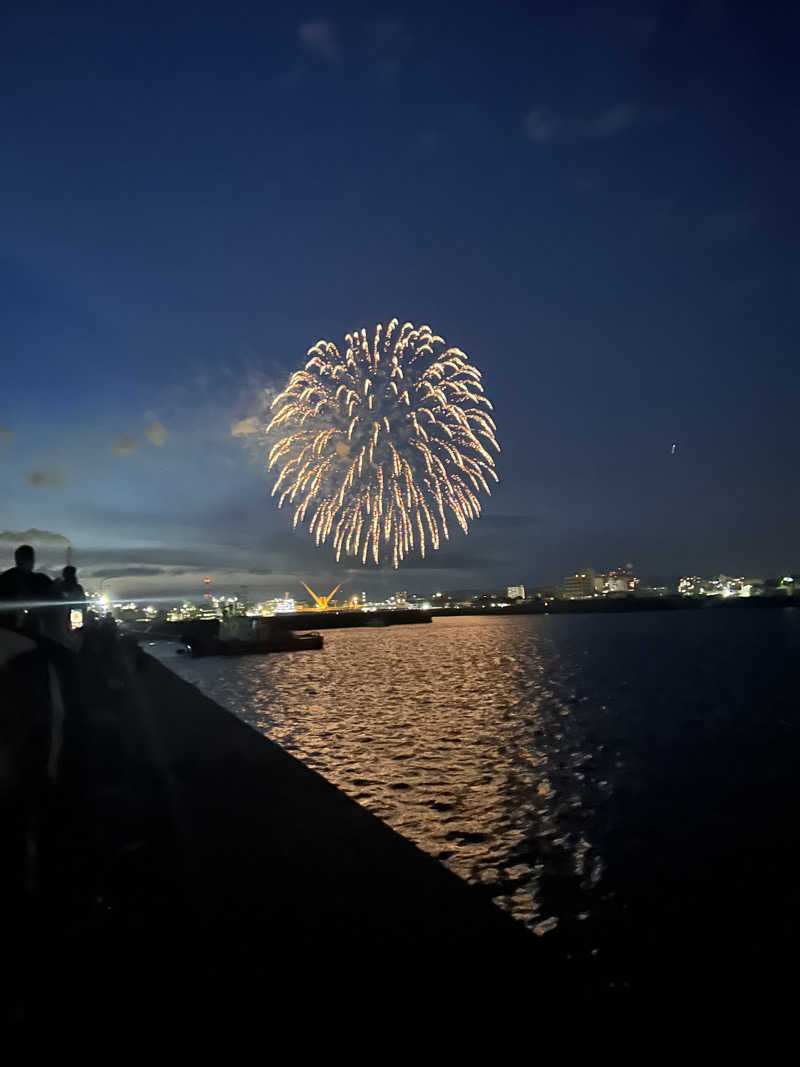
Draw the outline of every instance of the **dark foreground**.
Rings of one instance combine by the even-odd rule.
[[[135,1024],[138,1032],[190,1024],[198,1013],[209,1012],[219,1024],[261,1025],[266,1008],[306,1015],[310,1003],[332,1003],[355,995],[365,1004],[414,978],[418,990],[432,981],[443,995],[466,981],[474,991],[494,986],[494,976],[512,966],[528,968],[541,947],[522,927],[320,777],[124,640],[105,664],[83,668],[80,722],[68,727],[61,782],[53,788],[41,834],[37,885],[19,901],[6,969],[15,977],[4,1007],[14,1023],[35,1028],[61,1020],[67,1026],[91,1017],[91,1028]],[[555,975],[531,976],[530,989],[551,989]]]
[[[309,1019],[319,1008],[334,1005],[352,1020],[392,1018],[398,1026],[410,1011],[457,1009],[461,1029],[499,998],[510,1021],[606,1000],[642,1003],[670,1013],[743,998],[751,1008],[794,990],[800,896],[793,873],[800,839],[797,776],[797,628],[787,614],[782,625],[763,635],[780,655],[754,657],[752,635],[739,634],[737,671],[721,674],[691,628],[682,647],[655,659],[644,701],[619,678],[619,661],[634,655],[636,634],[619,635],[601,659],[620,710],[606,725],[589,709],[610,753],[621,720],[635,772],[604,811],[607,895],[593,925],[592,953],[568,950],[560,932],[538,939],[494,907],[480,890],[458,879],[320,777],[126,641],[83,663],[59,779],[44,804],[36,882],[14,898],[5,888],[4,1011],[11,1021],[34,1032],[48,1025],[155,1034],[167,1028],[194,1034],[201,1023],[258,1034],[267,1020]],[[556,912],[566,909],[575,878],[549,866],[534,840],[529,863],[541,862],[549,872],[542,888]],[[738,702],[739,670],[761,673],[758,702]],[[723,707],[738,709],[735,717],[720,718]]]

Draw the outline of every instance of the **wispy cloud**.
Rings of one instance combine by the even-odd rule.
[[[545,145],[554,141],[573,142],[583,140],[604,140],[624,133],[632,128],[669,117],[666,111],[645,108],[634,101],[622,101],[614,104],[592,115],[576,116],[559,115],[545,108],[534,108],[525,116],[525,133],[534,144]]]
[[[170,574],[170,569],[160,567],[137,565],[129,565],[131,566],[88,568],[84,569],[88,576],[98,579],[103,578],[146,577],[152,577]]]
[[[629,102],[622,102],[614,105],[586,121],[584,128],[584,135],[591,139],[601,139],[614,136],[632,127],[640,119],[641,109],[637,104]]]
[[[380,17],[371,21],[367,27],[367,40],[369,51],[376,66],[376,71],[380,79],[385,82],[392,82],[400,73],[408,57],[411,44],[411,36],[403,20],[399,18]]]
[[[367,18],[352,27],[347,36],[348,45],[355,50],[383,85],[393,85],[410,60],[412,49],[412,37],[404,18],[379,16]],[[279,79],[286,88],[295,88],[304,82],[313,67],[313,58],[332,65],[341,64],[344,53],[342,39],[343,35],[336,23],[330,19],[319,18],[302,21],[298,26],[297,31],[302,54],[300,60]]]
[[[536,515],[504,514],[488,514],[481,517],[479,530],[483,532],[491,530],[505,530],[510,528],[527,529],[540,526],[543,521],[543,517]]]
[[[156,420],[148,424],[145,430],[145,434],[150,442],[155,446],[160,447],[164,445],[167,439],[167,432],[165,428],[160,422]]]
[[[301,23],[298,28],[299,39],[304,49],[313,54],[329,62],[338,62],[340,58],[340,52],[333,25],[329,20],[308,20]]]
[[[30,544],[43,547],[66,547],[70,545],[69,539],[61,534],[50,531],[34,528],[30,528],[26,530],[6,530],[0,531],[0,543],[3,547],[10,546],[16,546],[20,544]]]
[[[13,432],[10,427],[0,426],[0,447],[10,442],[13,436]]]
[[[66,474],[62,471],[51,469],[39,469],[29,472],[25,475],[26,481],[32,486],[37,488],[54,489],[62,489],[67,483],[68,479]]]
[[[128,435],[123,435],[116,440],[112,447],[114,452],[121,455],[129,455],[137,452],[137,442],[135,437]]]
[[[242,437],[258,433],[261,427],[262,422],[259,416],[254,415],[232,422],[230,429],[230,433],[232,437]]]
[[[535,109],[528,113],[525,120],[525,128],[528,138],[536,144],[545,144],[554,139],[561,125],[561,120],[545,110]]]

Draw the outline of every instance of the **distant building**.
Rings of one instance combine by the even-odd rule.
[[[769,596],[769,582],[765,584],[760,579],[740,577],[732,577],[722,574],[715,577],[686,576],[680,579],[678,585],[678,592],[685,596],[724,597],[748,597],[760,595],[766,592]],[[776,590],[781,581],[788,583],[792,582],[792,578],[788,576],[781,580],[773,580],[773,585]],[[785,586],[780,592],[787,592]]]
[[[294,613],[296,609],[296,603],[294,598],[290,596],[288,590],[282,598],[276,598],[273,603],[273,612],[276,614],[285,614]]]
[[[679,579],[678,586],[679,595],[688,596],[704,595],[707,581],[698,576],[684,576]]]
[[[185,602],[168,612],[166,621],[184,621],[188,619],[193,619],[198,617],[200,613],[195,605],[189,602]]]
[[[525,586],[520,584],[521,585],[511,585],[507,587],[507,596],[509,600],[519,599],[524,600],[525,598]]]
[[[502,594],[488,592],[486,593],[476,594],[472,599],[472,606],[477,607],[484,608],[497,606],[498,602],[502,602]]]
[[[594,597],[595,591],[595,572],[588,568],[567,576],[562,581],[563,595],[565,599],[581,599]]]
[[[556,599],[561,597],[561,591],[558,586],[550,585],[543,585],[533,588],[532,595],[537,598],[544,600]]]
[[[395,605],[399,607],[406,607],[408,600],[408,595],[407,591],[402,590],[395,592],[394,597]]]
[[[603,591],[606,594],[622,594],[632,593],[636,591],[640,583],[639,578],[635,576],[629,564],[625,568],[609,571],[605,577],[605,581]]]
[[[769,596],[793,596],[800,593],[800,578],[791,575],[787,575],[777,579],[768,579],[764,582],[762,595]]]

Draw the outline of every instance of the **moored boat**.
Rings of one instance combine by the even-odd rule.
[[[272,633],[268,637],[251,639],[231,638],[222,638],[216,635],[198,633],[184,638],[187,652],[194,658],[210,656],[232,656],[321,649],[323,645],[323,636],[318,633],[297,634],[290,631],[280,633]]]

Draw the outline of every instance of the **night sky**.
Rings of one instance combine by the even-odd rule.
[[[630,561],[650,581],[710,571],[768,577],[800,566],[798,477],[800,248],[797,208],[800,89],[797,67],[798,5],[711,2],[676,4],[426,5],[297,7],[182,4],[18,4],[0,26],[0,352],[0,547],[8,558],[18,530],[49,531],[45,562],[60,563],[67,537],[84,577],[104,577],[118,594],[200,593],[199,575],[211,574],[219,591],[300,592],[295,576],[377,592],[548,583],[583,565],[604,570]],[[394,571],[336,567],[330,548],[317,549],[269,499],[262,444],[255,433],[269,399],[314,342],[395,317],[430,325],[480,366],[498,421],[500,484],[467,538],[458,532],[438,554]]]

